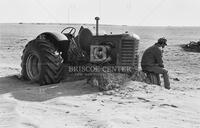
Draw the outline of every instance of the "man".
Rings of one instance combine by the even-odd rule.
[[[164,86],[166,89],[170,89],[170,84],[169,80],[168,71],[165,69],[164,68],[162,57],[162,51],[161,49],[165,47],[167,44],[167,38],[166,40],[163,36],[163,38],[159,38],[157,42],[158,43],[156,43],[152,46],[145,50],[145,51],[142,57],[141,66],[143,71],[152,72],[159,74],[162,74],[164,79]]]

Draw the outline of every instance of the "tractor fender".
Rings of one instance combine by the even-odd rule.
[[[53,43],[54,45],[58,50],[59,51],[65,53],[66,53],[69,47],[70,42],[68,38],[63,34],[62,33],[50,32],[45,32],[43,33],[42,33],[36,37],[36,40],[47,40]]]
[[[67,41],[68,39],[64,34],[55,32],[46,32],[42,33],[35,38],[38,39],[47,39],[56,41],[60,42],[58,41]]]

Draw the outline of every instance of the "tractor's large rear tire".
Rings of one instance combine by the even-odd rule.
[[[33,40],[28,43],[23,51],[21,67],[22,67],[21,74],[22,78],[28,80],[39,83],[40,85],[44,85],[58,83],[62,79],[63,73],[63,59],[55,47],[51,42],[43,40]]]

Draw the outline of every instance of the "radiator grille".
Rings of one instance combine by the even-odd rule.
[[[134,54],[135,48],[134,50],[134,45],[133,41],[123,40],[122,39],[121,50],[121,64],[124,66],[128,66],[133,65],[134,58]]]

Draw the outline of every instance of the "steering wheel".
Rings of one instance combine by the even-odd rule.
[[[76,29],[73,27],[67,27],[65,28],[60,32],[63,33],[66,31],[68,32],[65,34],[69,34],[75,36]]]

